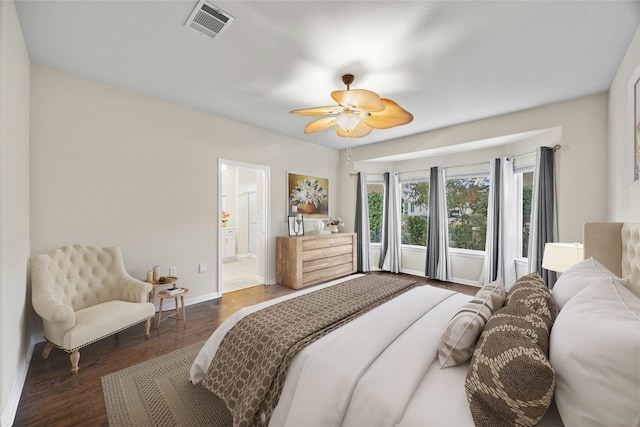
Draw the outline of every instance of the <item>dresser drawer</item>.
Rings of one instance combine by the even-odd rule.
[[[322,259],[345,254],[352,254],[353,250],[353,246],[351,244],[347,245],[334,246],[321,249],[306,250],[302,252],[302,258],[303,262],[307,261],[312,260]]]
[[[302,240],[302,251],[304,252],[313,250],[330,248],[335,246],[348,245],[352,245],[353,239],[351,235],[345,235],[343,236],[337,235],[334,237],[333,235],[329,237],[306,240]]]
[[[307,286],[327,281],[331,279],[348,275],[353,273],[354,271],[351,264],[345,264],[333,267],[319,270],[308,273],[303,274],[302,278],[303,286]]]
[[[351,267],[352,261],[352,254],[349,252],[341,255],[319,259],[307,260],[309,261],[303,261],[303,267],[302,269],[303,275],[307,273],[315,271],[321,269],[329,268],[344,264],[349,264]]]

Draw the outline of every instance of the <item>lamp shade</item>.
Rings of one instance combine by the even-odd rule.
[[[544,250],[542,266],[545,269],[557,272],[563,272],[573,265],[583,260],[584,256],[584,252],[583,245],[579,243],[547,243]]]

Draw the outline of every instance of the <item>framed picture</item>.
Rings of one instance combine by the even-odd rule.
[[[640,181],[640,77],[638,72],[635,72],[636,79],[633,85],[633,94],[634,128],[634,181]]]
[[[287,209],[288,215],[300,213],[307,219],[316,218],[328,218],[329,208],[329,179],[293,173],[288,173],[288,202]]]
[[[298,236],[304,236],[304,224],[303,215],[299,214],[300,215],[288,216],[288,235],[293,237]]]

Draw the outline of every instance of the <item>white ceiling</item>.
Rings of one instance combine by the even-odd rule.
[[[366,137],[348,141],[353,146],[397,138],[442,127],[607,91],[640,22],[640,1],[245,1],[212,1],[218,7],[236,18],[216,42],[184,26],[197,0],[166,1],[16,0],[16,6],[32,62],[60,69],[300,139],[341,150],[348,143],[331,129],[304,136],[303,127],[313,118],[291,115],[289,110],[334,104],[329,92],[345,89],[339,76],[348,72],[356,75],[352,88],[366,88],[397,102],[415,116],[412,124],[385,130],[375,130]]]

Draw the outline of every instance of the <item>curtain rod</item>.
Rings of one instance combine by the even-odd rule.
[[[534,152],[531,152],[518,155],[514,156],[507,156],[507,158],[514,159],[536,154],[535,150]],[[554,144],[553,151],[555,152],[559,150],[560,150],[561,146],[560,144],[556,144],[555,146]]]
[[[444,169],[451,168],[462,167],[466,167],[487,164],[486,160],[485,162],[480,162],[468,164],[448,166]],[[514,156],[507,156],[507,158],[515,159],[531,155],[536,154],[536,151],[522,154]],[[419,170],[407,171],[397,172],[402,174],[422,172],[428,171],[424,169]],[[555,152],[561,149],[561,144],[556,144],[553,148],[554,152]],[[359,173],[350,173],[349,176],[354,176]]]

